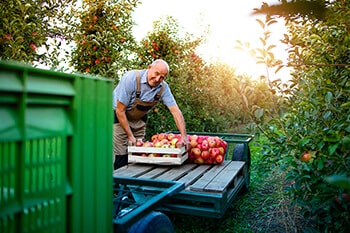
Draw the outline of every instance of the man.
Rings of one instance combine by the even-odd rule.
[[[127,147],[128,143],[135,145],[137,139],[144,138],[146,130],[147,113],[157,104],[160,99],[168,108],[174,118],[176,125],[187,148],[189,144],[186,131],[185,121],[181,111],[178,106],[174,98],[168,85],[164,80],[169,72],[169,65],[163,60],[157,59],[144,70],[135,70],[127,72],[121,79],[119,83],[113,92],[113,109],[115,113],[113,131],[113,157],[114,169],[124,166],[128,163]]]

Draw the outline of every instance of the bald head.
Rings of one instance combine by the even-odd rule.
[[[149,86],[154,87],[158,86],[165,78],[169,72],[169,66],[166,61],[165,61],[161,59],[156,59],[152,64],[148,66],[148,73],[147,78]]]

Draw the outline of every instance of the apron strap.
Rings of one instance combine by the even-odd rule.
[[[140,77],[140,73],[137,69],[135,72],[136,72],[136,81],[137,85],[136,94],[136,98],[140,98],[141,90],[140,84],[141,86]]]

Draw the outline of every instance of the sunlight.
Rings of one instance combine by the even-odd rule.
[[[199,47],[197,52],[208,62],[214,62],[218,61],[223,62],[236,68],[237,72],[241,74],[245,73],[255,78],[266,75],[265,67],[256,64],[253,58],[246,52],[235,49],[237,40],[250,43],[250,48],[256,48],[261,47],[261,43],[259,39],[262,35],[262,30],[256,20],[257,16],[251,16],[252,9],[260,7],[263,1],[261,0],[241,1],[228,5],[226,0],[221,0],[212,1],[206,0],[202,1],[188,0],[167,1],[166,3],[160,0],[146,0],[135,11],[133,15],[137,25],[134,29],[135,38],[139,40],[145,36],[152,28],[152,23],[164,16],[173,16],[186,31],[197,37],[205,35],[207,42],[203,44]],[[274,52],[277,59],[286,60],[286,53],[279,41],[282,37],[284,32],[284,24],[281,22],[273,28],[272,43],[280,45]],[[279,2],[276,0],[265,1],[263,2],[274,3]],[[263,20],[265,16],[258,16]],[[207,33],[207,26],[211,30]],[[281,71],[276,75],[280,75]],[[284,76],[289,74],[282,74]]]

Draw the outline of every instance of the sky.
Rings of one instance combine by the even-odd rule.
[[[153,22],[165,16],[173,16],[185,31],[196,36],[200,36],[206,29],[209,24],[209,31],[206,37],[206,43],[200,46],[197,52],[207,61],[211,62],[220,61],[224,62],[236,68],[238,73],[245,73],[255,77],[265,73],[265,68],[262,66],[258,66],[248,53],[235,49],[236,41],[249,42],[252,47],[260,47],[259,39],[262,35],[262,30],[256,20],[256,18],[264,19],[264,16],[251,16],[253,8],[259,8],[263,1],[270,4],[279,2],[276,0],[242,0],[238,1],[226,0],[142,0],[142,4],[137,7],[133,14],[133,18],[136,23],[133,32],[136,39],[140,39],[147,35],[147,32],[151,31]],[[276,43],[283,38],[284,28],[283,21],[272,28],[272,41]],[[285,60],[286,54],[284,47],[274,51],[276,57]]]

